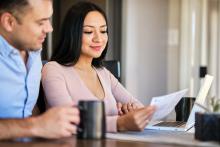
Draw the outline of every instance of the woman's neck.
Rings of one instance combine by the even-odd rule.
[[[92,63],[92,59],[90,58],[91,59],[86,58],[88,59],[80,57],[76,64],[74,66],[75,68],[85,71],[89,71],[93,70]]]

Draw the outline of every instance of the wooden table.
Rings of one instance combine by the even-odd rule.
[[[22,140],[16,140],[0,141],[0,147],[43,147],[176,147],[176,145],[169,145],[153,143],[144,142],[130,141],[126,141],[110,139],[96,140],[80,140],[75,137],[77,136],[73,136],[69,138],[65,138],[54,140],[38,139],[34,138],[36,139],[27,138]]]

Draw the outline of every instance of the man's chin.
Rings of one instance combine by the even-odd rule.
[[[40,48],[36,49],[28,49],[28,51],[35,52],[40,51],[42,49]]]
[[[40,45],[27,49],[30,51],[38,51],[42,49],[42,45]]]

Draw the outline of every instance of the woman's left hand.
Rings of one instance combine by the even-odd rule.
[[[119,115],[128,114],[126,113],[131,112],[137,109],[138,108],[137,104],[133,103],[127,103],[123,104],[119,102],[117,104],[118,113]]]

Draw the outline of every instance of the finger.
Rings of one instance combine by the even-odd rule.
[[[74,116],[75,115],[79,115],[80,113],[78,108],[76,107],[67,107],[66,110],[66,114]]]
[[[80,119],[79,115],[74,115],[76,116],[71,115],[67,116],[68,118],[67,119],[69,123],[78,125],[80,123]]]
[[[154,107],[150,107],[148,110],[148,118],[150,121],[156,109],[156,107],[152,106]]]
[[[135,112],[137,117],[141,117],[146,116],[146,108],[145,107],[143,108],[136,109],[136,111]]]
[[[66,130],[62,132],[59,132],[60,135],[54,138],[58,139],[62,137],[70,137],[72,135],[71,132],[70,132],[67,130]]]
[[[128,113],[128,109],[127,104],[123,104],[122,107],[122,112],[127,113]]]
[[[147,115],[147,120],[149,120],[150,121],[155,111],[151,109],[151,110],[148,111],[146,117]]]
[[[77,126],[72,124],[69,124],[66,129],[67,129],[68,132],[72,134],[76,134],[77,132]]]
[[[80,120],[80,114],[78,108],[68,107],[70,108],[66,108],[64,112],[64,113],[61,114],[64,120],[65,121],[71,124],[71,123],[74,124],[79,124]]]
[[[138,106],[134,103],[131,104],[131,105],[134,110],[138,108]]]
[[[122,105],[119,101],[117,104],[116,104],[118,109],[121,109]]]
[[[140,129],[143,130],[145,126],[149,123],[149,117],[153,114],[154,110],[153,108],[149,107],[146,107],[138,109],[138,111],[134,111],[135,119],[136,124],[139,129],[140,131]]]
[[[156,110],[156,106],[154,105],[149,105],[151,106],[146,106],[149,108],[155,111]]]
[[[148,119],[151,120],[154,113],[153,111],[151,114],[149,112]]]
[[[146,113],[149,114],[153,112],[155,112],[155,107],[153,106],[147,106],[141,109],[142,111],[143,109],[142,113]]]
[[[122,105],[119,101],[116,105],[118,110],[118,114],[121,115],[123,115],[123,113],[121,109],[122,109]]]
[[[66,127],[62,132],[61,130],[62,134],[61,132],[62,136],[63,137],[69,137],[73,135],[74,133],[75,135],[77,131],[77,127],[71,126],[66,126]]]
[[[145,122],[148,118],[148,116],[144,115],[143,116],[139,114],[140,115],[137,115],[135,119],[136,119],[136,124],[139,126]]]
[[[122,109],[118,109],[118,113],[119,115],[123,115]]]
[[[131,103],[128,103],[127,105],[129,113],[131,111],[133,111],[133,107],[132,107]]]
[[[119,115],[123,115],[124,114],[120,109],[118,112]]]
[[[138,109],[138,111],[134,112],[137,114],[135,114],[137,118],[139,123],[140,123],[148,119],[149,119],[149,117],[153,114],[154,110],[153,108],[149,107],[146,107]]]
[[[150,120],[148,119],[144,120],[140,125],[140,127],[143,131],[145,127],[149,124]]]

